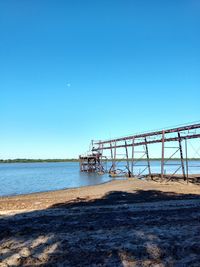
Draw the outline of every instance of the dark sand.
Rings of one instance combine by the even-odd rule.
[[[133,180],[113,181],[103,185],[20,196],[0,198],[0,266],[200,266],[200,186],[182,182],[178,183],[160,183],[131,179]]]

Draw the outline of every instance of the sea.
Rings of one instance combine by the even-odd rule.
[[[0,196],[8,196],[13,195],[26,194],[63,189],[72,188],[95,185],[105,183],[113,179],[107,174],[101,175],[94,173],[84,173],[79,171],[79,162],[52,162],[50,163],[0,163]],[[181,173],[180,161],[173,161],[167,163],[169,164],[165,166],[165,173],[172,173],[179,169],[176,173]],[[195,161],[189,160],[189,173],[194,174],[200,173],[200,161],[195,160]],[[134,174],[140,174],[138,173],[146,174],[148,170],[147,170],[145,161],[139,161],[134,167]],[[156,160],[151,160],[151,169],[152,173],[160,173],[160,161]],[[125,162],[119,162],[117,168],[122,170],[126,164]],[[108,162],[106,166],[108,170],[112,162]]]

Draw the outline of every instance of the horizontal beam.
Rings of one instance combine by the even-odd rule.
[[[134,138],[141,138],[154,136],[161,135],[163,132],[164,131],[165,134],[170,133],[185,131],[195,129],[200,129],[200,124],[191,124],[193,125],[189,125],[176,128],[169,129],[163,130],[146,133],[127,136],[115,139],[106,140],[102,141],[94,142],[94,145],[110,144],[110,143],[115,142],[128,140],[132,140]],[[124,147],[123,145],[122,147]]]
[[[147,144],[161,143],[163,140],[161,137],[160,139],[154,140],[144,141],[140,142],[136,142],[135,141],[134,146],[146,145]],[[194,135],[181,136],[181,140],[190,139],[200,138],[200,134],[192,134]],[[123,144],[119,145],[112,145],[112,149],[115,148],[119,148],[132,147],[133,145],[134,144]],[[179,137],[172,137],[170,138],[166,138],[165,137],[164,142],[177,141],[179,140]],[[93,150],[93,151],[111,149],[110,145],[105,147],[100,147],[91,149]]]

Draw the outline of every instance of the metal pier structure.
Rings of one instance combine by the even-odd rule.
[[[98,152],[92,152],[92,153],[84,155],[80,155],[79,157],[80,171],[83,172],[98,172],[100,174],[104,173],[105,171],[104,167],[102,163],[102,154]]]
[[[98,168],[88,166],[86,169],[92,169],[92,171],[103,171],[102,164],[102,158],[104,154],[110,154],[111,168],[110,166],[109,172],[111,176],[118,176],[122,175],[130,177],[141,176],[145,173],[152,178],[154,174],[152,173],[151,166],[150,153],[153,152],[154,145],[159,144],[160,154],[161,158],[160,165],[160,171],[155,175],[159,175],[163,180],[166,177],[165,168],[170,165],[174,165],[173,168],[175,168],[174,173],[170,175],[173,176],[180,171],[184,180],[188,179],[189,175],[188,158],[188,142],[191,140],[200,138],[200,123],[196,124],[186,125],[169,129],[165,129],[157,131],[148,132],[117,138],[106,140],[96,141],[92,141],[93,145],[92,150],[92,155],[99,155]],[[135,173],[135,167],[140,165],[140,172]],[[171,160],[176,156],[178,163],[173,163]],[[120,162],[120,168],[118,168],[118,162]],[[198,153],[196,146],[194,149]],[[82,166],[82,171],[86,170]]]

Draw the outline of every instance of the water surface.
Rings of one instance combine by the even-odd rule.
[[[79,172],[79,162],[57,162],[55,163],[4,163],[0,164],[0,196],[23,194],[46,191],[55,190],[93,185],[104,183],[109,181],[112,179],[107,174],[103,175],[99,175],[94,173],[83,173]],[[174,173],[180,166],[180,161],[169,161],[165,168],[165,173]],[[138,174],[142,172],[142,174],[147,174],[146,161],[139,161],[134,167],[134,174]],[[189,173],[194,174],[200,173],[200,161],[189,161]],[[160,161],[155,161],[151,160],[151,169],[152,173],[160,173]],[[127,170],[123,167],[127,164],[124,162],[120,162],[117,164],[117,168]],[[107,163],[107,168],[109,169],[111,162]],[[181,168],[180,170],[176,173],[181,173]]]
[[[94,173],[83,173],[79,172],[79,162],[57,162],[55,163],[6,163],[0,164],[0,196],[12,195],[19,194],[26,194],[30,193],[70,188],[92,185],[100,184],[106,182],[110,180],[109,176],[107,175],[102,176]]]

